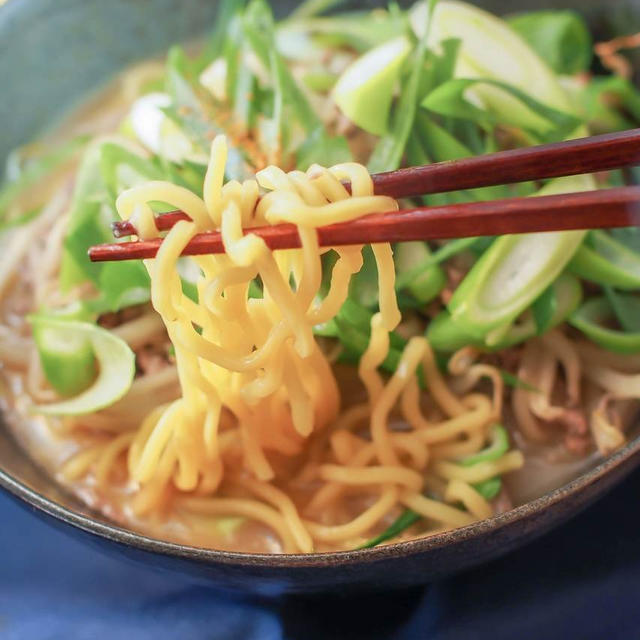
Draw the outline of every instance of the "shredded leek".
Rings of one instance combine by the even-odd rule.
[[[35,406],[32,411],[49,415],[80,415],[94,412],[113,404],[128,392],[135,374],[135,355],[125,342],[109,331],[90,323],[35,316],[31,320],[35,332],[44,335],[47,345],[55,344],[46,357],[52,357],[56,352],[62,354],[59,360],[60,367],[68,366],[70,353],[75,349],[85,351],[86,343],[90,344],[98,366],[97,375],[91,384],[77,395],[67,400],[50,404]],[[51,366],[48,368],[51,382],[61,380],[60,376],[67,375],[64,371]]]

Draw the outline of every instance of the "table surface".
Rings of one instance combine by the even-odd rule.
[[[0,639],[21,640],[129,638],[137,640],[190,639],[259,640],[333,638],[373,638],[459,640],[506,639],[631,639],[640,637],[640,549],[638,530],[640,522],[640,473],[636,473],[608,496],[569,523],[528,546],[471,572],[412,591],[353,598],[289,598],[275,602],[248,602],[230,598],[186,578],[161,573],[105,555],[45,524],[1,494],[0,499]]]

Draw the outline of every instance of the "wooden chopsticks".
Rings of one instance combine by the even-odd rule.
[[[367,216],[350,222],[325,226],[317,229],[320,246],[337,246],[367,243],[456,238],[477,236],[593,228],[608,228],[640,225],[640,185],[603,190],[528,198],[517,198],[434,207],[423,207]],[[163,240],[157,237],[151,240],[99,245],[91,248],[89,254],[93,262],[154,258]],[[291,223],[274,226],[258,227],[245,230],[261,237],[272,250],[301,247],[297,227]],[[208,232],[196,235],[185,248],[182,255],[199,255],[225,252],[220,232]]]
[[[320,244],[324,246],[505,234],[574,229],[619,227],[640,224],[640,191],[636,186],[590,192],[523,199],[519,198],[436,207],[422,207],[369,216],[347,223],[318,228]],[[640,164],[640,128],[616,133],[507,151],[373,175],[374,193],[400,198],[616,169]],[[124,260],[154,257],[161,242],[161,238],[148,241],[114,243],[90,248],[89,255],[92,261]],[[300,247],[296,226],[287,224],[246,230],[261,236],[273,250]],[[197,234],[185,249],[184,255],[224,252],[219,232]],[[160,232],[169,229],[179,220],[190,218],[183,212],[172,212],[156,217],[156,224]],[[137,233],[129,221],[113,224],[115,237],[120,237]]]

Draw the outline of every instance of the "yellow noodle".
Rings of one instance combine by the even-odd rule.
[[[380,484],[384,485],[395,484],[404,486],[415,491],[421,490],[423,485],[422,476],[417,472],[401,466],[379,466],[358,468],[327,464],[320,466],[319,471],[320,477],[325,480],[350,485],[367,485]]]
[[[493,516],[493,509],[486,499],[468,483],[458,480],[451,480],[447,486],[444,497],[447,502],[462,502],[468,512],[472,514],[477,519],[485,519]]]
[[[423,336],[410,339],[393,374],[387,378],[379,371],[389,352],[389,334],[400,322],[391,245],[372,245],[378,273],[380,312],[372,316],[370,340],[357,369],[369,398],[342,411],[340,394],[330,360],[314,337],[314,326],[334,319],[348,296],[351,277],[363,267],[362,247],[339,247],[326,294],[321,300],[322,262],[316,227],[399,208],[394,199],[374,195],[372,178],[363,166],[348,162],[328,169],[313,166],[306,172],[267,167],[252,180],[224,182],[227,143],[220,137],[213,141],[201,198],[180,186],[154,181],[121,193],[116,204],[122,218],[133,218],[141,237],[159,235],[148,203],[159,201],[186,212],[191,219],[180,221],[168,231],[154,260],[144,261],[151,278],[151,297],[175,349],[175,365],[136,381],[127,396],[99,416],[121,416],[129,430],[102,431],[106,439],[78,453],[64,468],[75,480],[93,471],[98,485],[107,487],[123,468],[133,492],[127,504],[137,516],[148,518],[188,513],[199,517],[240,516],[265,524],[279,537],[284,551],[307,553],[319,548],[344,548],[361,543],[406,505],[440,527],[462,526],[492,513],[491,506],[469,485],[520,467],[522,454],[511,452],[496,461],[467,467],[451,462],[485,447],[488,427],[501,414],[502,381],[496,368],[457,356],[455,375],[469,392],[483,376],[493,380],[494,401],[480,393],[458,396],[438,369],[432,349]],[[189,257],[197,269],[197,303],[185,296],[177,268],[179,256],[196,233],[219,228],[225,250],[223,255]],[[272,252],[250,227],[289,221],[297,226],[302,248]],[[162,324],[146,314],[115,330],[137,348],[163,335]],[[424,417],[417,372],[420,366],[434,412]],[[463,503],[466,512],[421,494],[425,487],[445,501]],[[252,280],[259,279],[263,291],[256,297],[248,298]],[[398,405],[408,424],[398,429],[395,422]],[[319,520],[302,519],[296,505],[305,505],[304,513]],[[78,419],[73,429],[92,426]],[[138,428],[128,428],[140,415]]]
[[[400,496],[400,501],[406,506],[428,519],[435,520],[451,527],[462,527],[472,523],[476,520],[473,516],[458,509],[424,496],[420,494],[408,492]]]
[[[305,521],[306,526],[315,539],[327,542],[334,542],[342,539],[355,537],[362,534],[367,531],[386,515],[390,511],[397,499],[398,495],[397,490],[393,487],[387,487],[382,491],[378,500],[370,507],[364,511],[350,522],[345,524],[329,526],[316,523],[309,521]]]
[[[287,525],[283,516],[274,509],[257,500],[226,498],[213,498],[185,497],[180,500],[179,506],[187,510],[209,515],[222,516],[234,515],[247,517],[263,523],[272,529],[279,535],[285,551],[291,552],[297,549],[295,540]]]
[[[480,462],[471,466],[464,466],[443,460],[434,462],[433,467],[433,471],[438,475],[448,480],[459,480],[470,483],[475,483],[484,481],[507,472],[521,468],[524,462],[524,457],[520,451],[512,451],[505,454],[500,458],[494,461],[490,461]]]
[[[292,500],[281,490],[269,484],[259,482],[250,478],[244,478],[237,481],[243,486],[247,488],[253,493],[270,503],[280,511],[283,517],[289,526],[292,535],[295,540],[299,550],[305,553],[311,553],[314,547],[312,538],[304,525]]]

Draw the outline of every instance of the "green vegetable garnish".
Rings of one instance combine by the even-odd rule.
[[[55,387],[70,393],[79,391],[81,381],[84,388],[79,394],[67,400],[51,404],[34,406],[35,412],[51,415],[80,415],[94,412],[112,404],[124,396],[131,386],[135,372],[135,356],[127,344],[114,334],[91,323],[65,320],[42,316],[34,316],[30,319],[47,379]],[[91,356],[95,357],[98,367],[96,375]],[[68,367],[77,367],[78,371],[69,371]]]
[[[474,79],[456,78],[438,86],[420,103],[422,107],[432,112],[445,116],[460,118],[476,123],[490,133],[498,122],[518,127],[537,136],[542,140],[559,140],[564,138],[581,124],[581,120],[575,116],[549,107],[517,88],[503,82],[491,79]],[[506,93],[511,98],[512,106],[508,112],[493,113],[490,109],[480,109],[464,97],[466,90],[477,89],[481,85]]]
[[[495,424],[491,427],[490,438],[490,444],[484,449],[474,454],[462,459],[459,463],[464,466],[472,466],[479,463],[497,460],[507,452],[509,448],[509,443],[508,434],[505,428],[499,424]]]
[[[640,299],[636,295],[622,294],[618,293],[610,287],[603,287],[606,297],[619,323],[624,330],[628,332],[640,332]]]
[[[478,242],[479,238],[461,238],[449,242],[441,247],[416,265],[397,275],[396,282],[396,291],[408,287],[415,278],[419,277],[421,273],[433,266],[445,261],[455,255],[473,247]]]
[[[473,335],[453,318],[447,310],[441,312],[433,319],[427,329],[426,335],[434,349],[449,352],[456,350],[470,344],[490,350],[502,349],[522,342],[536,335],[539,329],[532,314],[521,319],[514,323],[507,326],[491,345],[486,344],[483,339]],[[552,286],[556,303],[551,318],[544,321],[546,327],[545,331],[558,325],[565,321],[568,317],[579,305],[582,298],[582,288],[578,279],[568,273],[562,273],[555,281]]]
[[[508,23],[518,33],[556,73],[561,74],[572,75],[589,69],[592,57],[592,41],[588,28],[583,19],[578,13],[570,10],[545,10],[525,13],[509,18]]]
[[[96,366],[94,353],[91,343],[84,334],[67,331],[62,332],[56,327],[51,327],[48,320],[53,319],[57,321],[75,321],[88,319],[86,309],[79,303],[58,311],[53,315],[32,316],[30,320],[32,325],[34,341],[40,357],[41,366],[47,380],[58,393],[63,396],[71,396],[84,390],[91,384],[96,374]]]
[[[412,60],[412,68],[408,79],[402,87],[400,97],[388,132],[380,138],[368,162],[368,170],[373,173],[384,171],[394,170],[398,168],[412,128],[420,97],[419,93],[423,71],[423,66],[428,53],[427,41],[432,15],[438,0],[429,0],[424,27],[424,36],[420,38],[419,42]]]
[[[341,75],[332,92],[333,99],[342,112],[361,128],[375,135],[382,135],[386,133],[393,92],[397,83],[403,64],[411,49],[411,43],[407,37],[401,36],[372,49],[352,63]]]
[[[508,325],[542,293],[556,278],[570,260],[582,242],[585,232],[578,231],[510,236],[503,236],[497,239],[472,268],[457,289],[448,306],[451,316],[460,328],[479,339],[484,340],[488,346],[499,344],[504,335],[502,329],[495,334],[489,333]],[[559,181],[552,181],[538,195],[562,192],[567,188],[578,191],[586,186],[581,180],[567,179]]]
[[[590,339],[597,344],[608,350],[621,353],[635,353],[640,352],[640,330],[628,331],[611,328],[615,325],[616,315],[607,297],[594,297],[586,302],[569,318],[569,323],[581,331]],[[628,294],[617,294],[623,302],[618,303],[624,304],[628,311],[633,309],[636,313],[640,312],[640,301]]]
[[[359,547],[357,549],[365,549],[374,547],[386,541],[396,537],[419,520],[421,516],[410,509],[406,509],[390,526],[377,536],[371,539]]]
[[[498,459],[504,455],[509,449],[509,442],[507,430],[501,425],[495,424],[491,427],[490,438],[490,444],[484,449],[476,453],[461,460],[460,464],[464,466],[472,466],[480,463],[493,461]],[[502,486],[502,482],[500,477],[494,477],[479,483],[472,485],[485,499],[489,500],[494,498],[499,492]]]
[[[444,287],[446,282],[446,277],[443,271],[435,264],[419,273],[406,287],[417,301],[423,304],[427,303],[437,296]],[[397,244],[394,250],[394,260],[396,268],[396,277],[407,271],[420,265],[433,256],[425,242],[406,242]]]
[[[496,497],[502,488],[502,481],[500,477],[494,477],[479,483],[474,484],[473,486],[478,493],[487,500],[490,500]]]
[[[542,335],[552,327],[558,304],[558,300],[555,287],[551,285],[534,301],[531,308],[536,327],[536,331],[538,335]]]
[[[582,245],[571,261],[570,266],[571,271],[582,278],[603,285],[608,285],[619,289],[628,290],[640,288],[640,255],[604,231],[591,231],[588,236],[593,246]]]

